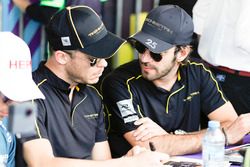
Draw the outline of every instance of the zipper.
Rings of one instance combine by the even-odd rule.
[[[184,84],[182,87],[170,94],[167,100],[166,111],[167,115],[168,114],[168,110],[170,98],[177,93],[182,90],[185,86]]]
[[[85,95],[83,99],[73,108],[73,110],[71,118],[71,122],[72,128],[74,125],[73,119],[74,115],[74,114],[76,110],[76,109],[87,97],[87,95]]]

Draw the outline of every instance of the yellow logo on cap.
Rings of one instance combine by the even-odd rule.
[[[159,28],[159,29],[163,29],[165,31],[169,32],[171,35],[173,32],[174,31],[164,25],[154,20],[147,18],[146,18],[145,22],[146,20],[146,22],[155,26]]]
[[[96,34],[100,33],[100,31],[104,28],[104,24],[102,23],[100,26],[90,33],[87,35],[90,36],[90,37],[95,35]]]

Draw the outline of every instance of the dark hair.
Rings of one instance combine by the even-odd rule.
[[[192,51],[192,46],[190,45],[176,45],[174,53],[175,56],[178,52],[187,47],[190,47],[191,50],[188,55],[181,63],[185,65],[186,65],[189,59],[190,55],[191,54],[193,50]]]
[[[48,48],[48,57],[49,57],[54,54],[55,51],[51,45],[49,43]]]

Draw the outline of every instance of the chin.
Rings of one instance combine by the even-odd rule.
[[[154,80],[156,78],[154,76],[147,74],[142,74],[143,78],[150,81]]]
[[[95,79],[93,79],[88,81],[88,84],[96,84],[99,80],[99,78]]]

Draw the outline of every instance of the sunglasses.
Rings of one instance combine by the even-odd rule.
[[[145,52],[148,48],[139,42],[135,42],[134,48],[141,54],[145,53]],[[162,55],[157,53],[154,53],[150,51],[150,55],[152,59],[156,62],[160,62],[162,59]]]
[[[91,58],[89,57],[90,62],[90,66],[92,66],[92,67],[96,65],[97,61],[97,58]]]
[[[90,65],[91,67],[95,66],[98,61],[98,59],[97,58],[93,58],[88,56],[89,62],[90,60]],[[68,51],[64,50],[62,51],[66,53],[71,56],[72,56],[72,53]]]

